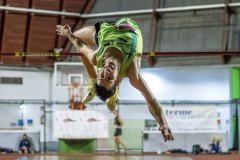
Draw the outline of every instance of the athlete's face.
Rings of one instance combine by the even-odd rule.
[[[118,78],[118,73],[117,64],[110,60],[106,60],[103,68],[99,73],[98,76],[97,84],[101,86],[103,86],[108,89],[111,89],[114,85],[116,82],[117,76]]]

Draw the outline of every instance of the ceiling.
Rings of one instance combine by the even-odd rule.
[[[0,9],[0,66],[20,66],[43,67],[52,67],[55,62],[64,60],[66,61],[71,58],[71,61],[77,58],[79,62],[78,57],[51,57],[44,56],[26,57],[18,57],[14,56],[14,52],[51,52],[61,48],[64,52],[69,52],[72,44],[65,38],[61,36],[57,36],[55,28],[57,24],[69,24],[73,31],[84,26],[85,20],[78,17],[47,14],[42,14],[30,12],[24,12],[5,10]],[[214,56],[218,58],[218,62],[216,64],[220,63],[225,64],[234,62],[239,63],[240,59],[237,62],[235,58],[231,60],[231,56],[240,56],[239,52],[235,53],[228,53],[229,34],[229,30],[225,29],[223,35],[222,42],[222,51],[215,53],[210,53],[207,55],[203,52],[196,53],[192,52],[187,53],[183,52],[173,53],[159,53],[153,56],[148,56],[152,53],[145,53],[145,62],[142,66],[148,67],[157,66],[155,62],[169,66],[186,63],[184,65],[195,64],[192,59],[182,59],[186,56],[194,56],[194,59],[199,60],[199,56],[208,56],[206,59],[210,59],[209,56]],[[97,7],[96,0],[0,0],[0,6],[11,7],[16,7],[28,9],[52,11],[78,13],[82,13],[89,14],[94,5]],[[156,12],[153,12],[151,18],[151,26],[145,30],[150,29],[149,42],[150,48],[147,50],[154,51],[157,43],[158,17]],[[230,13],[229,8],[225,4],[224,13],[224,27],[229,29]],[[153,7],[159,6],[160,0],[153,0]],[[180,60],[175,56],[182,56]],[[6,56],[8,52],[12,56]],[[211,60],[208,64],[214,63]],[[104,5],[102,2],[100,6]],[[198,64],[204,64],[205,62]]]
[[[76,27],[79,28],[84,24],[84,20],[77,17],[69,17],[58,15],[39,14],[27,12],[9,11],[4,10],[0,10],[0,65],[27,66],[37,66],[35,67],[44,66],[52,66],[54,62],[59,60],[62,58],[50,57],[17,57],[12,55],[16,52],[46,52],[53,51],[57,48],[63,48],[64,51],[68,51],[70,48],[67,39],[56,35],[56,24],[69,24],[73,31]],[[89,13],[95,2],[95,0],[20,0],[0,0],[0,6],[4,6],[36,9],[56,11],[61,11],[77,13]],[[2,53],[8,53],[12,56],[1,56]]]

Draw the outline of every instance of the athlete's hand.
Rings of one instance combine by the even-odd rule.
[[[71,29],[72,28],[68,25],[63,25],[65,26],[61,25],[56,25],[57,30],[56,28],[56,30],[58,35],[66,36],[67,37],[72,34]]]
[[[162,125],[159,129],[161,132],[164,138],[165,143],[167,141],[175,140],[174,139],[174,138],[169,127],[167,126],[169,125]]]

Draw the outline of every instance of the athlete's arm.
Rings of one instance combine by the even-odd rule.
[[[92,51],[94,50],[90,48],[96,44],[92,41],[96,41],[93,38],[95,34],[95,28],[94,30],[93,26],[89,26],[82,28],[72,34],[71,29],[69,25],[63,25],[65,26],[60,25],[56,25],[57,29],[56,30],[58,35],[66,36],[72,43],[75,47],[77,51],[78,52],[83,54],[91,63],[95,65],[96,63],[96,52]]]
[[[145,81],[139,71],[140,67],[140,63],[141,57],[135,57],[134,61],[132,63],[129,67],[127,74],[129,78],[130,82],[134,87],[140,91],[145,98],[146,101],[150,112],[159,124],[160,125],[160,129],[163,135],[165,141],[174,139],[171,132],[170,128],[168,126],[165,116],[161,107],[157,100],[153,94]]]
[[[69,25],[61,26],[63,25],[56,25],[57,29],[56,30],[58,35],[66,36],[73,44],[78,52],[83,54],[80,58],[82,61],[87,71],[90,78],[92,79],[96,79],[97,77],[96,71],[93,65],[96,65],[96,51],[95,51],[91,49],[91,45],[94,45],[93,39],[91,38],[95,32],[93,26],[85,27],[73,33],[72,34],[71,29]]]

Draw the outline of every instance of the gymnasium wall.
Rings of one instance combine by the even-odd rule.
[[[51,81],[50,77],[51,73],[47,71],[42,71],[37,69],[33,69],[33,70],[29,69],[25,70],[24,68],[20,68],[16,70],[12,69],[6,69],[2,70],[0,67],[0,77],[22,77],[23,79],[23,83],[22,85],[12,84],[1,84],[0,87],[0,98],[3,99],[31,99],[39,100],[43,99],[47,101],[51,100],[50,99]]]
[[[155,69],[141,69],[145,79],[156,96],[158,100],[162,101],[177,100],[204,101],[209,101],[213,100],[217,101],[228,100],[230,99],[230,69],[227,67],[222,67],[217,66],[213,67],[174,67]],[[54,110],[64,109],[68,109],[68,92],[67,88],[57,89],[53,86],[53,78],[50,72],[14,71],[0,70],[0,76],[23,76],[23,85],[19,86],[0,84],[0,99],[44,99],[48,101],[61,102],[66,102],[63,104],[51,103],[47,105],[46,122],[46,133],[47,147],[51,147],[56,148],[56,140],[53,136],[52,117]],[[127,79],[122,82],[120,99],[122,102],[133,100],[142,103],[137,104],[120,104],[120,109],[121,115],[125,122],[123,139],[130,148],[141,149],[141,133],[144,128],[144,119],[153,119],[147,108],[146,104],[142,104],[144,101],[143,96],[135,89],[131,87]],[[33,130],[37,129],[41,130],[41,141],[44,141],[43,126],[40,122],[42,112],[40,106],[43,104],[27,104],[26,113],[24,113],[24,118],[28,119],[33,118],[33,126],[24,126],[29,130]],[[0,122],[0,128],[17,128],[10,125],[11,122],[15,122],[22,116],[19,112],[18,105],[14,104],[1,104],[0,109],[1,117],[5,117],[6,121],[3,123]],[[106,106],[102,104],[98,104],[99,100],[95,99],[92,103],[87,104],[88,109],[92,109],[107,113],[110,117],[109,126],[109,130],[110,140],[99,140],[99,149],[111,149],[113,145],[112,137],[113,133],[113,115],[107,110]],[[222,112],[228,111],[230,106],[226,106]],[[225,115],[228,119],[230,115]],[[30,86],[34,83],[34,87]]]
[[[141,70],[142,75],[158,100],[180,100],[207,101],[230,100],[230,69],[227,67],[215,66],[209,67],[207,66],[201,67],[195,66],[197,67],[171,67],[147,69],[147,68]],[[124,83],[122,84],[121,88],[126,88],[121,91],[120,98],[122,100],[144,100],[143,96],[135,89],[130,85],[127,79],[124,79]],[[128,91],[131,90],[131,92]]]

